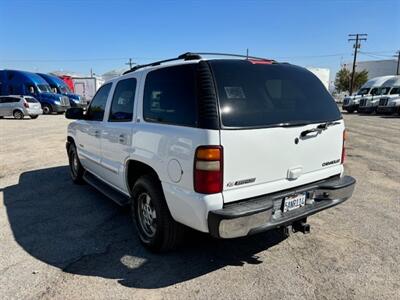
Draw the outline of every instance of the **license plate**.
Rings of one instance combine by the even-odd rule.
[[[306,195],[304,194],[298,194],[294,195],[284,198],[284,207],[283,211],[285,212],[293,210],[301,207],[305,205],[306,197]]]

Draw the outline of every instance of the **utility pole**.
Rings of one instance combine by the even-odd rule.
[[[129,68],[132,69],[133,64],[135,64],[132,60],[132,58],[129,58],[129,61],[126,63],[124,64],[129,65]]]
[[[354,56],[352,69],[350,85],[350,95],[352,95],[354,84],[355,71],[357,55],[358,50],[361,46],[361,41],[366,41],[367,39],[367,34],[349,34],[348,37],[349,35],[348,41],[355,41],[354,46],[353,44],[354,52]]]
[[[250,58],[249,57],[249,50],[247,47],[246,52],[246,59]]]
[[[399,75],[399,71],[400,59],[400,50],[396,53],[398,54],[393,56],[396,57],[397,57],[397,62],[396,75]]]

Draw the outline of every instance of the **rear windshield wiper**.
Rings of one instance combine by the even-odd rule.
[[[329,121],[331,122],[327,122],[320,124],[315,128],[314,128],[307,130],[301,132],[301,137],[303,137],[311,133],[315,132],[319,132],[319,133],[326,129],[330,126],[332,126],[340,124],[340,122],[338,121]]]

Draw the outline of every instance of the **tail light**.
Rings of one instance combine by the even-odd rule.
[[[29,108],[29,105],[25,99],[24,101],[24,106],[25,108]]]
[[[221,146],[199,146],[196,151],[194,165],[194,190],[199,193],[208,194],[218,193],[222,191],[223,181],[223,150]]]
[[[343,133],[342,149],[341,162],[341,164],[344,164],[346,157],[345,140],[346,142],[346,130],[344,130]]]

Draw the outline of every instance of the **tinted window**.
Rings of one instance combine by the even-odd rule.
[[[378,95],[380,91],[379,92],[379,88],[373,88],[370,93],[372,95]]]
[[[37,103],[39,102],[35,99],[31,97],[25,97],[25,100],[29,103]]]
[[[110,112],[109,121],[116,122],[127,122],[132,121],[133,115],[134,100],[135,96],[136,86],[136,79],[132,78],[119,81],[115,89],[111,105]]]
[[[210,62],[216,81],[219,100],[221,118],[223,125],[230,127],[253,127],[274,126],[284,123],[294,124],[303,123],[313,123],[336,120],[342,117],[333,99],[318,78],[310,72],[302,68],[286,64],[254,64],[247,61],[215,60]]]
[[[10,97],[2,97],[1,103],[15,103],[20,101],[20,98]]]
[[[97,92],[93,98],[86,114],[86,119],[89,120],[98,121],[102,121],[103,119],[106,104],[109,92],[110,92],[111,87],[111,83],[110,83],[101,87]]]
[[[150,72],[147,76],[146,80],[143,103],[143,113],[145,121],[153,122],[157,122],[180,125],[187,126],[196,126],[197,122],[197,110],[195,65],[191,64],[189,65],[183,65],[164,68]]]
[[[398,88],[393,88],[390,93],[392,95],[396,94],[400,94],[400,87],[396,87]]]

